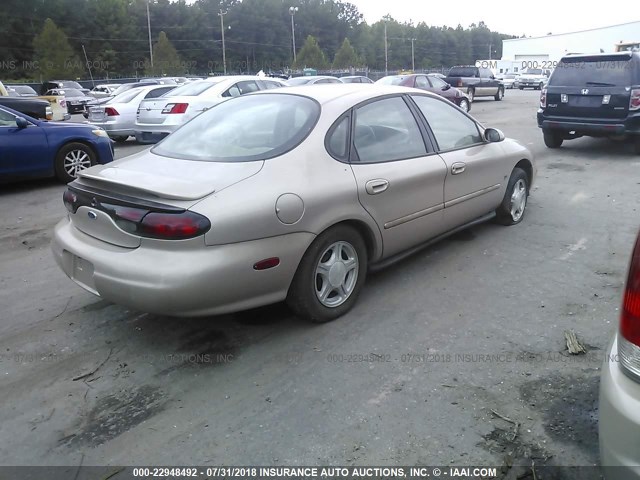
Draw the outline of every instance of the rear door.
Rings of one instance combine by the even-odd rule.
[[[487,96],[492,96],[496,94],[498,90],[499,85],[500,81],[496,79],[490,69],[484,68],[479,68],[480,76],[481,80],[480,82],[482,95]],[[475,90],[478,92],[478,89]]]
[[[547,86],[547,106],[545,110],[545,116],[551,116],[602,119],[623,119],[628,115],[631,90],[633,79],[633,64],[630,56],[607,56],[564,58],[555,69]]]
[[[357,183],[359,201],[378,224],[383,238],[383,255],[387,257],[424,241],[442,232],[443,186],[446,175],[446,165],[425,141],[422,130],[406,100],[401,96],[392,96],[370,102],[355,108],[352,133],[351,167]]]

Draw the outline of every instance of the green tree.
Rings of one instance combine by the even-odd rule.
[[[183,74],[185,70],[184,66],[181,61],[179,54],[169,40],[165,32],[161,31],[159,35],[158,40],[153,46],[153,67],[150,63],[144,72],[148,75],[156,76],[169,75],[176,75]]]
[[[298,52],[296,66],[297,68],[306,67],[312,67],[318,69],[323,69],[327,67],[327,61],[323,52],[320,48],[317,41],[313,36],[309,35],[306,40],[301,50]]]
[[[352,46],[348,38],[345,38],[340,49],[336,53],[333,64],[333,68],[338,69],[343,69],[355,66],[359,63],[357,55],[355,50]]]
[[[34,58],[38,63],[38,68],[42,79],[52,79],[56,78],[65,79],[74,79],[83,72],[83,65],[75,54],[64,31],[57,27],[52,19],[47,18],[44,24],[42,31],[35,37],[33,42],[34,50]]]

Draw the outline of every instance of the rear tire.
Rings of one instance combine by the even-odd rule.
[[[329,229],[317,237],[304,254],[292,281],[287,297],[287,303],[296,315],[316,323],[324,323],[335,319],[347,313],[354,305],[365,281],[368,260],[365,242],[355,229],[346,225],[339,225]]]
[[[111,138],[118,143],[125,143],[128,139],[130,137],[126,136],[116,136]]]
[[[65,183],[68,183],[76,179],[79,172],[96,164],[96,154],[88,145],[77,142],[71,142],[63,146],[57,153],[54,166],[56,178]]]
[[[504,90],[503,88],[499,88],[498,91],[494,97],[494,98],[496,101],[500,101],[503,99],[504,95]]]
[[[640,155],[640,136],[636,136],[634,139],[634,150],[637,155]]]
[[[563,139],[559,133],[552,131],[554,130],[543,129],[543,137],[545,145],[549,148],[558,148],[563,144]]]
[[[521,222],[524,217],[529,191],[529,180],[525,171],[516,167],[512,172],[507,187],[503,201],[496,211],[496,222],[506,226],[514,225]]]

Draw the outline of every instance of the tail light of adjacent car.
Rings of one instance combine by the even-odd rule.
[[[463,82],[461,78],[459,78],[457,82],[457,83],[456,87],[460,88],[463,87]]]
[[[544,88],[541,90],[540,99],[540,108],[546,108],[547,104],[547,90],[548,89]]]
[[[640,109],[640,89],[632,89],[630,99],[629,110],[636,110]]]
[[[110,116],[119,116],[119,113],[115,108],[111,107],[105,107],[105,115]]]
[[[67,107],[67,103],[66,100],[62,99],[59,100],[59,104],[62,108],[66,108]]]
[[[626,285],[625,289],[620,322],[619,339],[619,343],[618,347],[621,367],[628,373],[640,380],[640,234],[638,235],[632,256]]]
[[[187,109],[189,104],[187,103],[170,103],[166,105],[162,111],[162,114],[183,114],[185,113]]]
[[[116,199],[106,198],[69,187],[63,194],[63,202],[69,213],[76,213],[79,207],[86,207],[106,213],[120,229],[133,235],[164,240],[184,240],[199,236],[207,232],[211,227],[210,221],[203,215],[179,208],[156,203],[139,205],[132,201],[123,201]]]

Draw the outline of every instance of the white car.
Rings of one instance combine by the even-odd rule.
[[[87,94],[96,98],[104,98],[112,96],[114,92],[121,84],[103,84],[95,86],[95,87]]]
[[[154,143],[171,133],[183,124],[204,111],[230,98],[261,90],[266,90],[285,86],[284,82],[276,79],[253,76],[220,76],[185,84],[172,91],[170,95],[156,99],[143,100],[139,107],[135,127],[135,135],[138,142],[143,143]]]
[[[155,99],[169,92],[176,87],[172,85],[153,85],[144,87],[132,89],[118,95],[105,103],[88,108],[88,118],[89,122],[104,129],[112,139],[118,142],[125,142],[129,136],[135,135],[134,131],[135,127],[137,111],[141,101],[148,99]]]
[[[498,77],[497,78],[501,80],[504,85],[506,89],[511,89],[518,88],[518,80],[520,76],[519,74],[509,73],[502,75]]]

